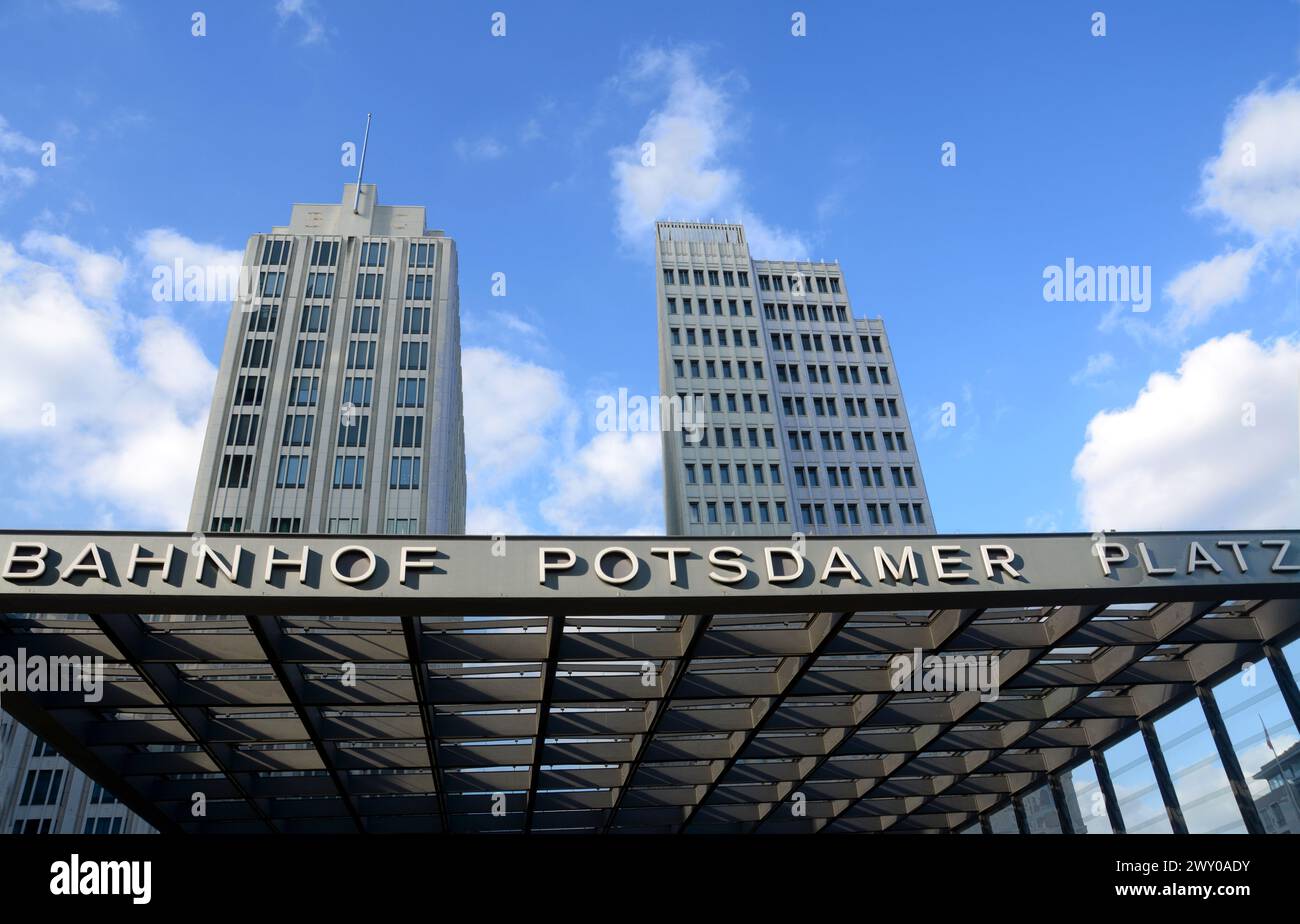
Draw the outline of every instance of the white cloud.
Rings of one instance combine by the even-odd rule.
[[[1251,274],[1259,263],[1262,247],[1255,247],[1233,250],[1197,264],[1183,271],[1165,287],[1165,294],[1175,303],[1175,308],[1169,322],[1175,330],[1181,331],[1205,321],[1219,308],[1239,300],[1247,294]]]
[[[142,259],[151,264],[169,264],[179,258],[187,265],[211,266],[216,267],[241,266],[243,259],[243,251],[226,249],[216,245],[197,242],[172,228],[155,228],[147,231],[135,240],[135,248]]]
[[[34,185],[37,175],[35,169],[31,166],[20,163],[11,163],[6,156],[6,160],[0,160],[0,205],[22,191]],[[14,155],[29,158],[32,164],[38,163],[40,148],[39,144],[11,127],[5,118],[0,114],[0,155]]]
[[[34,154],[39,151],[39,145],[34,141],[11,127],[6,119],[0,114],[0,153],[19,153]]]
[[[501,506],[472,504],[467,508],[466,523],[466,532],[471,535],[513,535],[528,534],[530,530],[526,520],[519,512],[515,501],[510,501]]]
[[[171,228],[155,228],[147,231],[134,241],[134,249],[144,272],[140,290],[155,298],[154,287],[161,289],[167,300],[185,297],[192,287],[198,302],[211,305],[228,303],[242,285],[249,291],[255,279],[241,275],[244,253],[212,244],[198,242]]]
[[[658,433],[597,432],[584,442],[578,434],[585,417],[560,373],[493,348],[470,347],[462,355],[469,493],[474,502],[467,514],[467,528],[474,533],[531,533],[530,522],[541,522],[547,531],[582,533],[656,532],[662,525],[662,495],[658,486],[661,438]],[[585,413],[594,426],[596,411],[594,401]]]
[[[29,252],[51,258],[54,264],[72,271],[82,293],[97,301],[108,301],[116,296],[118,287],[126,276],[127,264],[116,255],[99,253],[77,244],[65,236],[39,231],[30,231],[23,239],[23,248]]]
[[[541,512],[548,522],[565,534],[626,533],[654,533],[662,531],[662,496],[659,488],[661,468],[661,437],[659,433],[641,432],[634,433],[604,432],[598,434],[574,453],[555,465],[553,491],[541,502]]]
[[[6,459],[23,460],[20,490],[35,499],[52,495],[111,510],[142,526],[182,527],[189,508],[215,371],[189,335],[162,316],[142,318],[124,311],[114,298],[122,270],[118,258],[88,250],[66,238],[35,234],[24,239],[30,256],[0,240],[0,351],[0,435]]]
[[[1250,246],[1233,249],[1187,268],[1165,287],[1165,294],[1175,305],[1168,323],[1176,334],[1207,320],[1221,307],[1237,301],[1248,293],[1250,278],[1270,252],[1289,258],[1292,244],[1300,229],[1300,88],[1293,84],[1274,91],[1261,87],[1239,99],[1225,121],[1219,154],[1203,166],[1198,210],[1221,216],[1229,228],[1246,235],[1252,242]]]
[[[556,371],[522,360],[496,349],[478,347],[463,350],[462,361],[468,473],[472,496],[475,489],[510,480],[541,464],[543,454],[553,439],[556,424],[569,407],[563,377]]]
[[[1088,356],[1084,367],[1072,375],[1071,382],[1076,385],[1096,380],[1114,369],[1116,363],[1113,355],[1106,352]]]
[[[1300,229],[1300,124],[1300,87],[1291,85],[1273,92],[1261,88],[1238,100],[1225,123],[1220,154],[1202,170],[1201,207],[1221,214],[1232,224],[1260,240],[1280,232],[1290,233]]]
[[[759,258],[806,259],[809,247],[798,234],[770,226],[744,203],[740,173],[722,160],[727,147],[741,140],[728,92],[726,76],[712,81],[700,74],[694,53],[685,49],[649,49],[638,54],[620,82],[636,90],[649,86],[662,99],[661,107],[652,112],[641,129],[636,143],[611,150],[619,231],[629,245],[642,249],[651,241],[654,221],[708,219],[744,222],[752,251]],[[653,164],[647,163],[646,144],[653,145]]]
[[[477,139],[458,138],[453,145],[457,154],[462,160],[473,161],[493,160],[498,159],[506,153],[505,146],[493,138],[485,136]]]
[[[295,19],[302,27],[303,31],[299,39],[300,44],[307,45],[316,44],[324,41],[326,37],[325,25],[312,0],[277,0],[276,11],[282,26]]]
[[[1300,390],[1300,341],[1283,339],[1264,346],[1245,333],[1235,333],[1208,341],[1184,354],[1176,374],[1154,373],[1131,407],[1097,414],[1088,425],[1085,445],[1075,459],[1073,475],[1080,484],[1079,502],[1085,524],[1091,529],[1257,529],[1295,526],[1300,516],[1300,437],[1297,421],[1297,395]]]

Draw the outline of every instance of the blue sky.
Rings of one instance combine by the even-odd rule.
[[[51,2],[13,0],[0,13],[0,77],[0,322],[0,420],[0,519],[6,526],[164,528],[181,524],[229,306],[154,303],[149,270],[171,255],[216,257],[288,218],[292,201],[336,202],[355,169],[341,165],[341,144],[359,141],[367,110],[376,113],[366,174],[386,204],[420,204],[459,244],[473,530],[621,532],[662,528],[656,436],[595,433],[596,397],[622,387],[646,396],[657,390],[652,221],[656,218],[744,219],[761,246],[841,263],[856,313],[886,318],[939,530],[947,532],[1296,526],[1299,502],[1300,285],[1295,244],[1300,218],[1300,7],[1295,3],[875,3],[425,4]],[[1151,267],[1150,307],[1044,300],[1044,268],[1073,263]],[[629,181],[621,170],[645,140],[657,143],[657,174]],[[807,13],[807,35],[791,35],[791,10]],[[193,6],[205,13],[206,36],[191,35]],[[490,294],[494,272],[506,273],[507,296]],[[493,11],[506,13],[506,35],[491,35]],[[956,166],[941,165],[943,143],[956,144]],[[1105,35],[1092,35],[1096,8],[1106,13]]]

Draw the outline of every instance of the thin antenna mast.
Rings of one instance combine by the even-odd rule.
[[[364,172],[365,157],[368,144],[368,136],[371,122],[372,114],[368,113],[360,161],[359,166],[353,210],[354,214],[359,214],[359,201],[361,190],[361,185]]]

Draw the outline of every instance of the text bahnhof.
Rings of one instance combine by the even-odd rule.
[[[713,545],[706,548],[659,538],[638,553],[626,545],[611,544],[582,555],[570,545],[537,544],[530,563],[539,584],[553,586],[561,579],[590,578],[619,588],[652,577],[676,586],[703,564],[705,577],[721,586],[826,583],[925,583],[927,579],[964,583],[1008,579],[1023,580],[1024,561],[1008,543],[894,545],[894,549],[853,540],[817,542],[825,551],[794,545]],[[265,544],[260,554],[242,543],[223,543],[221,548],[197,541],[186,555],[174,543],[158,544],[159,553],[133,541],[124,561],[114,560],[113,551],[95,540],[56,550],[44,541],[12,541],[8,546],[0,579],[20,585],[72,582],[83,588],[92,581],[120,587],[124,581],[147,586],[150,582],[207,584],[218,577],[238,586],[287,582],[295,577],[302,586],[318,586],[324,573],[340,584],[365,589],[386,586],[395,576],[400,585],[435,590],[438,579],[446,580],[460,555],[470,556],[464,545],[449,554],[437,545],[399,545],[392,556],[383,556],[364,543],[333,544],[323,553],[308,545]],[[1300,551],[1292,552],[1290,538],[1214,540],[1180,542],[1175,554],[1165,546],[1158,555],[1143,541],[1103,541],[1075,546],[1095,562],[1095,570],[1108,577],[1120,566],[1138,567],[1151,578],[1179,575],[1300,572]],[[487,546],[486,555],[505,559],[504,539]],[[325,567],[308,567],[315,560]]]

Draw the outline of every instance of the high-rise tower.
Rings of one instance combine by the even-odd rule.
[[[742,225],[660,222],[655,225],[661,388],[665,395],[692,399],[703,428],[664,433],[665,517],[669,534],[756,535],[798,531],[811,534],[894,534],[934,532],[932,516],[897,373],[882,320],[854,319],[839,263],[752,260]]]
[[[242,267],[251,291],[237,300],[230,318],[189,523],[190,530],[219,532],[464,533],[466,486],[460,361],[457,256],[453,239],[426,227],[424,206],[379,206],[375,186],[347,184],[340,204],[294,204],[290,224],[250,236]]]

